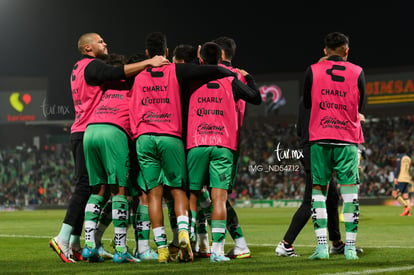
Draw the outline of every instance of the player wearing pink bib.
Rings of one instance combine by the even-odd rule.
[[[106,44],[99,34],[95,33],[85,33],[78,39],[78,49],[82,55],[82,59],[76,63],[72,70],[71,79],[71,88],[75,112],[75,120],[71,129],[71,141],[75,167],[75,189],[69,202],[64,220],[59,234],[49,241],[50,246],[64,262],[74,262],[72,256],[77,260],[81,260],[80,247],[80,237],[83,225],[85,205],[90,195],[90,189],[83,148],[83,136],[91,114],[93,109],[98,103],[102,93],[100,85],[107,81],[119,80],[134,75],[148,66],[158,66],[169,63],[165,58],[158,56],[152,59],[137,63],[116,67],[106,64],[100,59],[105,57],[108,53]]]
[[[227,257],[240,259],[251,257],[250,249],[248,247],[236,212],[231,203],[228,200],[226,204],[227,210],[227,229],[236,245],[226,252]],[[232,65],[232,61],[236,53],[237,46],[234,40],[229,37],[223,36],[215,39],[213,42],[217,43],[222,48],[221,60],[222,58],[221,65],[233,71],[237,71]],[[240,98],[236,103],[236,111],[238,115],[238,122],[239,126],[238,137],[238,145],[240,145],[241,132],[245,111],[246,102]],[[240,155],[240,146],[238,148],[234,155],[233,161],[232,180],[232,186],[234,185],[236,177]],[[256,85],[253,78],[250,74],[245,76],[238,72],[238,79],[249,86]],[[231,188],[228,193],[232,192]]]
[[[360,93],[358,87],[358,79],[362,71],[362,68],[349,62],[338,59],[331,58],[311,65],[311,69],[313,73],[313,81],[311,93],[312,95],[312,109],[309,130],[309,141],[328,139],[339,140],[351,143],[362,143],[363,139],[358,111],[360,100]]]
[[[130,115],[132,132],[136,140],[138,159],[144,181],[140,183],[143,190],[148,193],[149,205],[149,214],[159,255],[158,262],[168,262],[169,258],[166,235],[163,221],[162,202],[164,187],[170,192],[174,200],[179,233],[179,243],[181,250],[181,259],[185,261],[192,261],[193,257],[188,232],[188,199],[185,192],[187,183],[187,175],[184,149],[182,140],[181,99],[181,91],[186,91],[191,83],[195,80],[206,82],[214,79],[235,75],[231,71],[217,66],[206,66],[202,67],[194,64],[172,64],[157,68],[148,68],[136,76],[134,84],[131,90]],[[153,56],[157,54],[168,55],[168,51],[165,34],[156,32],[148,35],[146,39],[146,51],[148,56]]]
[[[97,226],[97,222],[107,198],[106,193],[111,192],[112,217],[115,235],[115,253],[112,260],[117,263],[140,261],[129,254],[126,247],[126,239],[129,215],[129,206],[126,195],[138,195],[133,187],[128,184],[128,174],[130,169],[129,150],[130,130],[128,96],[130,87],[123,81],[105,83],[103,87],[104,91],[97,106],[93,110],[84,137],[84,148],[86,164],[89,176],[89,180],[92,191],[85,209],[85,246],[82,253],[83,259],[89,261],[103,261],[96,246],[95,233]],[[125,64],[125,57],[116,55],[109,55],[107,62],[117,66]]]
[[[311,109],[309,127],[309,140],[311,144],[311,172],[313,184],[312,193],[312,218],[318,243],[314,253],[308,258],[312,259],[329,259],[329,251],[327,241],[327,220],[326,199],[329,182],[331,181],[333,171],[336,172],[337,180],[344,203],[344,217],[346,233],[346,242],[344,252],[346,259],[351,260],[358,259],[355,246],[359,217],[358,188],[359,181],[358,166],[358,153],[357,144],[363,142],[362,132],[359,113],[362,113],[365,94],[365,79],[363,71],[359,66],[346,62],[349,50],[349,38],[341,33],[334,32],[329,34],[325,38],[325,52],[328,58],[310,66],[306,73],[304,87],[304,106]]]
[[[211,188],[211,196],[213,207],[211,222],[213,244],[212,242],[210,261],[215,262],[229,261],[228,257],[224,256],[224,247],[226,228],[227,211],[226,207],[227,197],[227,191],[232,183],[232,177],[234,152],[237,151],[238,143],[237,136],[239,124],[238,115],[236,111],[236,103],[240,98],[255,104],[260,104],[261,100],[259,90],[250,88],[237,79],[233,78],[223,78],[203,85],[192,94],[190,100],[188,123],[187,144],[188,154],[187,158],[190,186],[190,207],[192,215],[196,215],[197,207],[197,201],[201,191],[204,186]],[[221,49],[216,43],[206,42],[200,50],[200,62],[208,64],[218,64],[221,56]]]
[[[237,114],[234,110],[236,109],[236,104],[233,97],[231,83],[234,77],[220,79],[216,81],[212,81],[202,86],[193,93],[190,100],[190,106],[188,124],[187,149],[200,146],[216,146],[225,147],[233,151],[237,151],[237,139],[238,125]]]

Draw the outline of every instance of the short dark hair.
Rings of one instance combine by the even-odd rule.
[[[349,46],[349,38],[345,34],[338,32],[334,32],[327,34],[324,39],[325,47],[332,50],[336,50],[338,47],[345,46]]]
[[[196,48],[191,45],[185,44],[181,44],[176,47],[175,48],[173,52],[173,56],[175,56],[175,58],[180,60],[184,60],[185,63],[189,63],[194,62],[197,56],[197,52]]]
[[[160,32],[152,32],[146,36],[145,45],[149,55],[151,58],[157,55],[161,55],[161,56],[165,55],[165,54],[167,47],[167,40],[166,35]]]
[[[236,49],[237,47],[235,42],[234,39],[225,36],[221,36],[212,41],[216,43],[224,50],[225,55],[227,59],[231,60],[234,58],[236,51]]]
[[[130,64],[143,61],[147,59],[146,55],[144,54],[146,53],[136,53],[132,55],[127,59],[127,63]]]
[[[221,49],[219,45],[213,42],[207,42],[202,45],[200,52],[200,55],[206,64],[210,64],[215,65],[219,64],[219,63],[221,56]]]
[[[121,54],[113,53],[111,53],[106,56],[105,61],[108,64],[115,66],[123,65],[127,63],[127,60],[125,56]]]

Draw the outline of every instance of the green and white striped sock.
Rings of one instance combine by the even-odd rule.
[[[326,191],[316,190],[318,189],[312,189],[312,218],[313,223],[318,245],[327,244],[327,220],[326,199]]]
[[[126,246],[126,237],[128,228],[128,224],[129,214],[128,216],[129,205],[126,196],[122,195],[117,195],[112,197],[112,216],[114,228],[115,238],[114,236],[115,246],[115,250],[120,253],[124,253],[127,251]]]
[[[167,245],[167,238],[164,226],[160,226],[162,227],[153,228],[154,240],[158,248],[161,247],[166,247]]]
[[[180,232],[182,230],[187,230],[185,231],[189,232],[189,217],[184,215],[180,215],[182,216],[178,216],[177,219],[178,232]]]
[[[229,204],[227,206],[227,229],[234,241],[236,246],[243,249],[247,248],[247,244],[245,239],[236,213],[233,207]]]
[[[344,203],[344,219],[346,234],[346,245],[355,246],[357,234],[359,219],[359,208],[358,193],[358,189],[356,185],[351,186],[341,186],[340,189],[341,193]]]
[[[149,241],[150,235],[150,221],[148,211],[148,206],[146,205],[139,205],[137,211],[136,217],[135,234],[136,246],[138,249],[138,253],[143,253],[149,249],[150,249]]]
[[[213,252],[217,254],[218,255],[223,255],[224,253],[224,249],[226,230],[226,221],[224,220],[213,220],[211,221],[212,229],[212,243],[211,252]]]
[[[95,241],[97,246],[100,246],[102,243],[102,237],[105,231],[112,221],[112,202],[110,199],[103,207],[101,211],[101,214],[99,218],[95,232]]]
[[[85,240],[85,245],[91,248],[95,248],[96,244],[95,243],[95,232],[97,224],[101,211],[104,198],[101,196],[94,194],[92,194],[89,198],[85,208],[85,220],[84,224]]]

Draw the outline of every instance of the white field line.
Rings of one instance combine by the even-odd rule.
[[[401,271],[414,270],[414,264],[409,266],[374,269],[368,269],[359,271],[355,271],[334,273],[326,273],[321,275],[352,275],[373,274],[378,273],[397,272]],[[52,237],[50,236],[27,235],[7,234],[0,234],[0,238],[21,238],[44,239],[49,239]],[[379,248],[398,249],[402,248],[409,249],[414,249],[414,246],[364,246],[364,248]],[[248,246],[267,247],[276,247],[277,244],[255,244],[249,243]],[[314,245],[294,245],[300,247],[314,247]],[[133,241],[133,239],[128,239],[129,241]],[[108,241],[111,239],[103,239]]]
[[[412,266],[396,267],[387,268],[373,269],[369,269],[358,271],[354,271],[338,273],[327,273],[321,275],[353,275],[368,274],[383,273],[390,272],[394,272],[405,271],[414,269],[414,265],[410,265]]]
[[[6,234],[0,234],[0,238],[22,238],[43,239],[50,239],[54,236],[31,235]],[[414,246],[389,246],[385,245],[377,246],[373,245],[375,246],[362,246],[362,248],[380,248],[399,249],[403,248],[406,249],[414,249]],[[248,246],[257,247],[276,247],[278,243],[268,243],[260,244],[252,243],[248,243]],[[315,245],[304,245],[296,244],[293,246],[298,247],[315,247],[316,243]],[[231,244],[233,240],[227,240],[226,244]],[[103,239],[103,240],[108,241],[112,240],[104,237]],[[133,237],[126,240],[130,241],[134,241]]]
[[[414,246],[404,246],[386,245],[368,245],[370,246],[363,245],[363,246],[361,245],[362,248],[385,248],[398,249],[402,248],[409,249],[414,249]],[[269,246],[272,247],[276,247],[277,245],[277,243],[269,244],[256,244],[248,243],[248,246],[254,246],[265,247]],[[311,245],[296,244],[292,245],[295,247],[316,247],[316,243]],[[231,243],[232,241],[230,240],[229,242]],[[359,246],[357,243],[357,247]],[[226,243],[227,245],[227,242]]]

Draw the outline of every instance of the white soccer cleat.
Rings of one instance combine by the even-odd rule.
[[[295,251],[292,245],[290,248],[286,248],[283,242],[280,242],[277,246],[275,250],[276,255],[279,256],[293,257],[297,257],[298,255]]]

